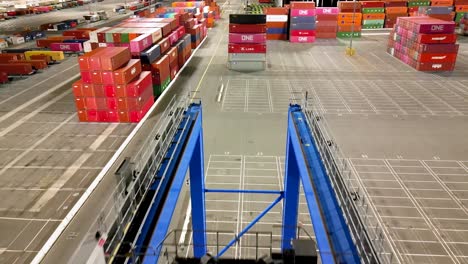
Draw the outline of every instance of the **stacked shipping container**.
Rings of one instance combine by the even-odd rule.
[[[270,7],[264,9],[264,14],[266,14],[267,38],[269,40],[288,40],[288,28],[289,12],[289,8],[285,7]]]
[[[290,42],[301,43],[310,43],[315,42],[316,17],[315,2],[290,2],[291,9],[290,28]]]
[[[455,11],[456,13],[455,22],[459,23],[462,18],[467,14],[468,14],[468,0],[455,0]]]
[[[468,35],[468,13],[465,13],[461,20],[460,19],[459,28],[459,34],[464,35]]]
[[[385,16],[386,14],[385,23],[385,28],[393,28],[393,27],[396,23],[398,17],[404,17],[408,16],[407,0],[404,1],[386,1],[385,4]]]
[[[431,6],[429,7],[420,7],[418,10],[418,14],[422,16],[427,16],[447,21],[453,21],[455,16],[455,12],[453,12],[454,8],[453,6]]]
[[[408,0],[408,12],[410,16],[418,16],[419,7],[430,6],[431,4],[431,0]]]
[[[229,16],[230,21],[229,28],[228,65],[229,69],[234,70],[247,71],[254,70],[264,70],[266,66],[266,15],[233,14]]]
[[[361,26],[362,16],[361,12],[362,7],[360,2],[345,2],[339,1],[338,5],[340,12],[338,16],[338,24],[337,37],[341,38],[356,37],[361,37],[361,31],[362,27]]]
[[[363,16],[362,21],[362,28],[365,29],[374,29],[383,28],[385,23],[385,3],[380,1],[363,1],[361,2],[362,6],[362,12]]]
[[[339,9],[336,7],[317,7],[316,10],[316,38],[336,38],[337,30],[337,25]]]
[[[454,33],[455,27],[455,23],[427,17],[400,17],[389,38],[388,47],[388,52],[392,55],[418,70],[423,71],[452,71],[454,68],[459,46],[456,42],[457,37]]]
[[[114,47],[110,48],[99,48],[87,53],[79,58],[79,65],[82,79],[73,84],[73,92],[80,122],[139,122],[150,108],[154,102],[153,92],[150,72],[142,72],[142,66],[140,60],[136,59],[131,59],[131,54],[129,49],[125,47]]]

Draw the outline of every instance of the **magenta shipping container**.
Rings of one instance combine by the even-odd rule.
[[[51,43],[50,46],[50,50],[52,51],[56,51],[75,52],[82,52],[83,50],[83,45],[80,43]]]
[[[169,36],[168,36],[170,43],[171,46],[178,41],[179,37],[179,35],[177,31],[172,32]]]
[[[145,35],[140,35],[140,36],[130,41],[130,51],[133,53],[138,53],[151,46],[152,44],[152,36],[149,34],[143,34]]]
[[[310,43],[315,42],[315,36],[290,36],[290,42],[297,43]]]
[[[321,7],[316,9],[316,14],[319,15],[334,14],[338,14],[339,12],[339,8],[337,7]]]
[[[229,43],[265,43],[266,41],[266,33],[252,34],[245,34],[233,33],[229,33]]]
[[[292,17],[297,16],[312,16],[316,15],[316,9],[291,9],[291,15]]]

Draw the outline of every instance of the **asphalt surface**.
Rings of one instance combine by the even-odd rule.
[[[344,55],[346,43],[336,40],[320,40],[313,44],[293,44],[282,41],[269,41],[268,46],[268,68],[265,72],[245,73],[234,72],[227,69],[227,20],[225,16],[209,33],[209,37],[141,130],[116,163],[136,150],[173,95],[186,96],[189,91],[197,91],[196,96],[202,98],[203,106],[206,182],[209,188],[235,188],[280,190],[283,176],[288,102],[308,91],[338,144],[354,170],[353,186],[363,186],[362,196],[370,196],[368,229],[375,228],[375,223],[382,223],[387,241],[385,250],[394,263],[468,263],[467,181],[468,171],[467,127],[468,73],[468,41],[462,37],[456,70],[451,73],[420,73],[385,53],[386,36],[365,36],[353,43],[358,53],[351,58]],[[31,99],[50,91],[50,84],[40,89],[34,86],[40,82],[33,76],[15,86],[0,90],[8,101],[3,103],[1,122],[3,165],[0,178],[8,190],[1,190],[0,208],[5,208],[0,214],[1,249],[0,263],[28,263],[133,127],[129,125],[119,125],[112,130],[113,124],[77,124],[70,92],[56,102],[62,88],[48,96]],[[83,257],[89,255],[95,246],[94,233],[102,227],[102,209],[113,207],[114,165],[45,258],[45,263],[83,262]],[[265,195],[229,195],[207,194],[207,229],[221,231],[218,240],[221,247],[272,201],[276,197]],[[225,255],[241,258],[251,258],[278,247],[280,239],[281,210],[278,204],[253,230]],[[185,221],[187,198],[184,197],[173,219],[173,228],[181,229]],[[313,235],[304,199],[302,200],[300,220]],[[191,241],[189,231],[185,236],[176,238],[181,242],[180,254],[192,254],[187,248]],[[70,138],[58,135],[47,145],[39,140],[63,129]],[[38,211],[33,212],[42,196],[53,197]],[[49,102],[52,110],[42,114],[42,109],[31,118],[30,114]],[[35,170],[12,177],[13,169],[26,170],[24,166]],[[78,168],[78,172],[69,179],[63,177],[70,168]],[[72,165],[85,155],[92,155],[84,164]],[[42,168],[48,173],[57,170],[57,174],[39,177]],[[238,10],[239,6],[234,4],[223,9],[228,12]],[[98,138],[105,140],[94,150],[90,148]],[[56,83],[74,73],[60,73]],[[209,235],[210,245],[216,245],[215,235]],[[26,123],[11,129],[19,119]],[[22,95],[18,95],[18,90],[32,88]],[[218,98],[222,83],[224,87],[219,103]],[[255,231],[259,232],[260,242],[256,242]],[[209,246],[212,252],[218,252],[216,246]],[[13,162],[22,153],[24,159]],[[105,222],[113,219],[110,213]]]

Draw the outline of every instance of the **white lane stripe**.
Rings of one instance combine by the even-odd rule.
[[[26,121],[31,118],[38,114],[40,112],[47,108],[53,104],[60,100],[67,95],[70,94],[70,90],[68,90],[56,97],[54,99],[49,101],[25,116],[19,119],[15,122],[1,131],[0,133],[0,137],[4,137],[5,135],[21,125]]]
[[[16,93],[13,95],[8,97],[7,99],[0,101],[0,104],[2,104],[11,100],[34,88],[39,85],[46,82],[60,74],[62,74],[66,71],[75,67],[76,67],[76,64],[72,64],[74,65],[64,70],[49,77],[24,90]]]
[[[0,117],[0,122],[1,122],[7,119],[26,108],[42,99],[52,93],[61,88],[66,84],[70,82],[71,79],[79,78],[80,74],[76,74],[69,79],[56,85],[47,91],[36,97],[28,102],[16,107],[15,109]]]
[[[88,152],[80,155],[75,161],[51,187],[44,193],[41,196],[30,209],[29,211],[34,212],[39,212],[43,206],[45,206],[49,200],[53,198],[57,194],[59,189],[63,187],[81,167],[93,154],[92,152]],[[112,133],[119,124],[112,124],[107,127],[95,141],[91,144],[90,149],[92,151],[96,150],[104,141],[106,137]]]
[[[188,229],[188,225],[190,220],[191,210],[191,199],[190,199],[188,204],[186,213],[185,218],[181,235],[179,241],[179,245],[184,245],[187,231]]]

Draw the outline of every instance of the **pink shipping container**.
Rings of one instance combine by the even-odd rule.
[[[291,15],[292,17],[297,16],[312,16],[316,15],[316,9],[291,9]]]
[[[319,15],[334,14],[338,14],[339,12],[339,8],[337,7],[321,7],[316,9],[316,14]]]
[[[315,36],[290,36],[290,42],[297,43],[311,43],[315,42]]]
[[[252,34],[243,34],[233,33],[229,33],[229,43],[265,43],[266,41],[266,33]]]
[[[133,53],[139,53],[141,52],[152,45],[152,36],[149,34],[144,34],[130,41],[130,51]]]
[[[185,35],[186,33],[185,27],[181,26],[177,28],[178,39],[179,39]]]
[[[50,46],[50,50],[52,51],[56,51],[75,52],[82,52],[83,50],[83,45],[80,43],[51,43]]]
[[[172,45],[177,42],[179,38],[178,33],[179,32],[175,31],[173,32],[168,36],[170,43],[170,45]]]

